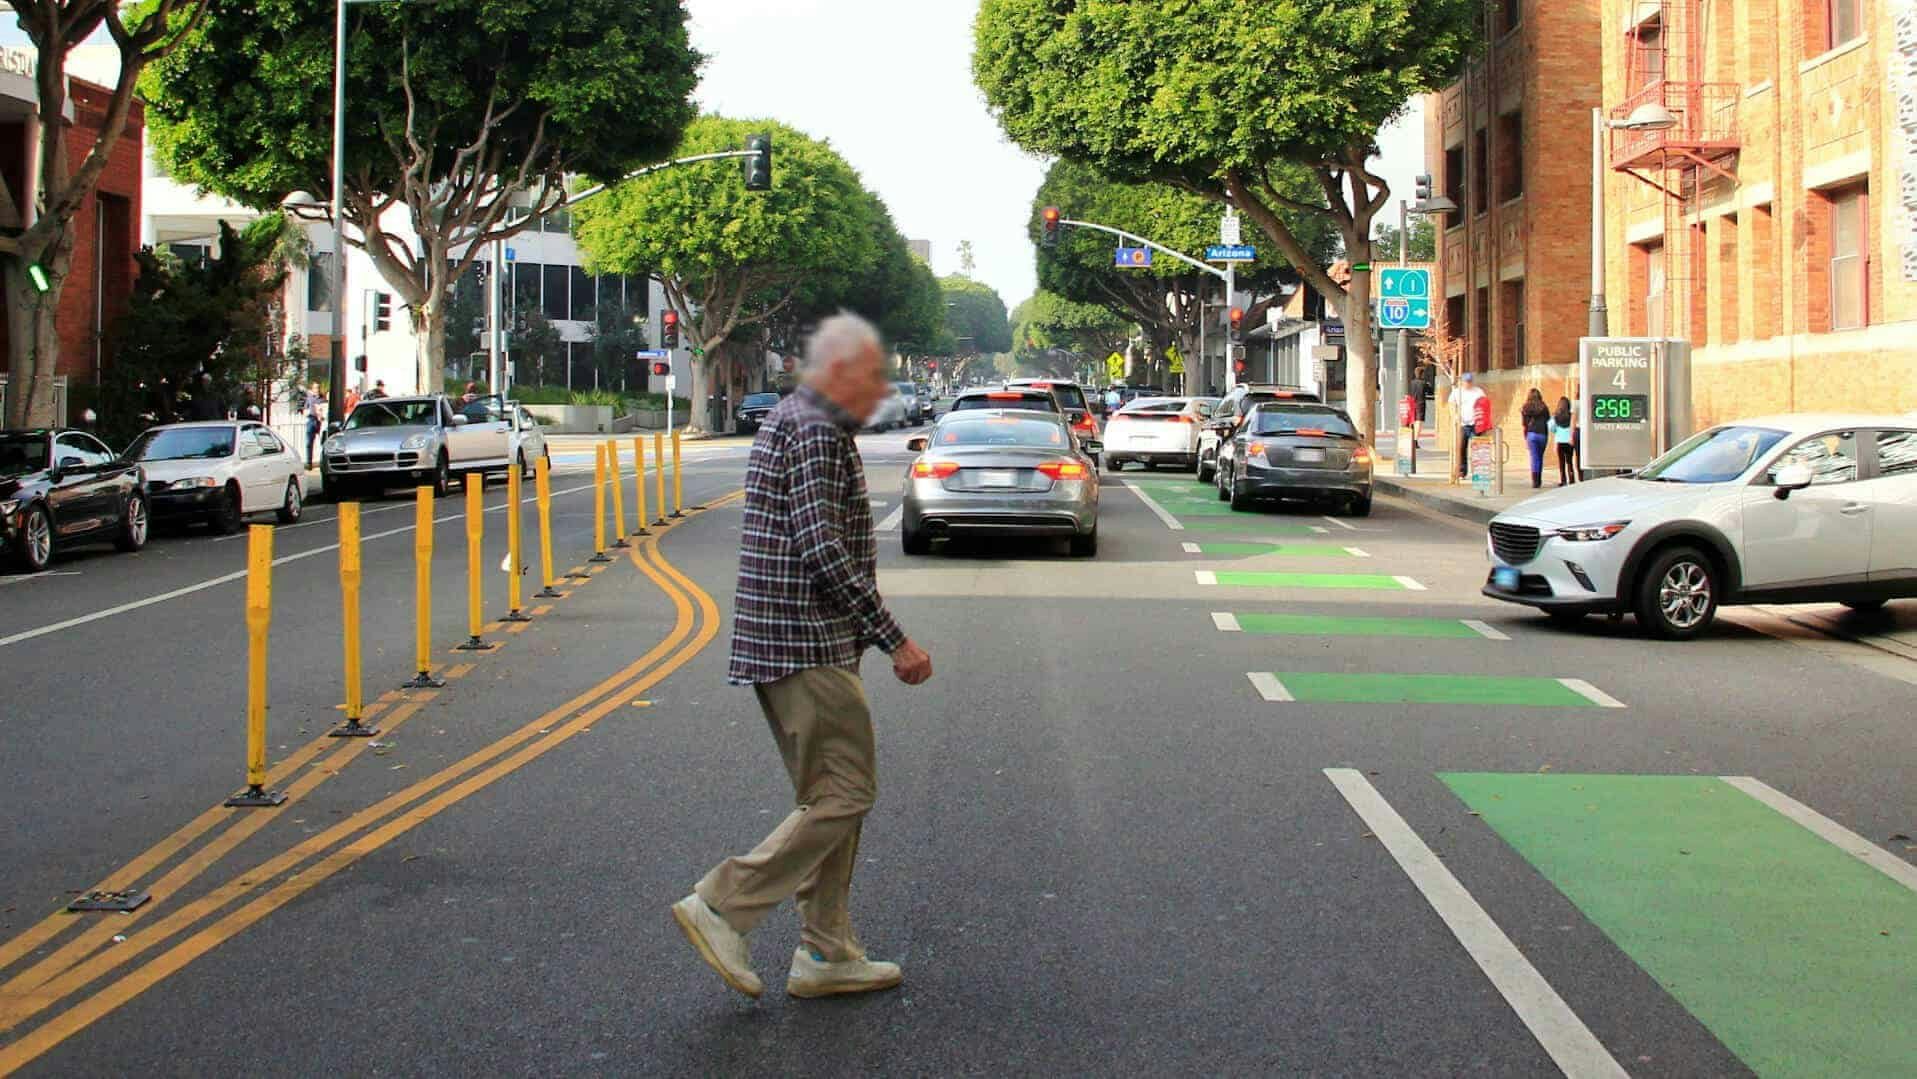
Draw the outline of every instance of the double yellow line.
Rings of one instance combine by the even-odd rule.
[[[0,1076],[9,1075],[339,871],[570,739],[685,665],[715,639],[721,623],[714,599],[662,557],[657,543],[677,522],[634,544],[627,555],[673,602],[676,616],[672,630],[650,650],[623,669],[502,738],[215,887],[206,894],[155,919],[105,919],[0,986],[0,1035],[16,1028],[149,952],[159,952],[0,1049]],[[233,809],[213,808],[116,872],[114,880],[134,880],[163,864],[222,821],[234,820],[231,828],[184,859],[149,889],[157,906],[267,824],[272,815],[255,811],[233,820]],[[79,921],[71,915],[53,915],[0,947],[0,971],[17,962]],[[355,739],[285,788],[291,804],[350,762],[367,746]],[[281,762],[268,774],[271,783],[312,764],[324,747],[317,741]],[[385,715],[389,732],[416,713],[432,695],[422,694],[402,701]],[[714,509],[744,497],[737,491],[709,504]],[[368,714],[391,704],[391,695],[367,707]]]

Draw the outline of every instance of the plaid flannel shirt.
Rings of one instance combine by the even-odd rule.
[[[861,460],[852,437],[860,423],[809,387],[802,387],[775,407],[765,418],[750,452],[728,678],[732,684],[766,683],[815,666],[855,668],[865,648],[875,646],[889,653],[904,643],[904,634],[885,607],[876,585],[876,538]]]

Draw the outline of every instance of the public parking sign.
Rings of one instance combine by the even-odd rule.
[[[1421,268],[1384,268],[1380,273],[1379,326],[1383,329],[1397,329],[1420,330],[1429,328],[1432,323],[1430,296],[1430,270]]]
[[[1664,340],[1651,338],[1580,338],[1580,460],[1585,469],[1637,469],[1649,462],[1658,452],[1657,428],[1652,412]]]
[[[1115,267],[1123,268],[1148,267],[1152,265],[1152,250],[1144,247],[1117,247],[1115,251]]]

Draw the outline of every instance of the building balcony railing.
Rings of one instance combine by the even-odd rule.
[[[1660,169],[1680,158],[1711,163],[1738,151],[1737,103],[1742,95],[1738,84],[1657,80],[1609,109],[1612,121],[1624,121],[1645,105],[1660,104],[1677,120],[1675,126],[1660,130],[1612,129],[1610,146],[1611,165],[1615,169]]]

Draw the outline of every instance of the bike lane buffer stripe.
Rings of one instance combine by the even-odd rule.
[[[1209,586],[1260,587],[1315,589],[1403,590],[1424,591],[1424,585],[1408,577],[1392,575],[1289,572],[1223,571],[1195,571],[1196,583]]]
[[[1293,672],[1259,672],[1247,675],[1266,700],[1333,703],[1403,703],[1546,707],[1626,707],[1621,703],[1582,682],[1580,689],[1569,684],[1579,680],[1531,676]],[[1274,683],[1283,695],[1273,697],[1266,689]]]
[[[1271,613],[1224,614],[1230,621],[1231,630],[1264,635],[1297,636],[1365,636],[1509,640],[1506,636],[1481,623],[1473,624],[1472,620],[1408,617],[1385,617]],[[1218,625],[1221,615],[1213,614],[1214,623]]]

